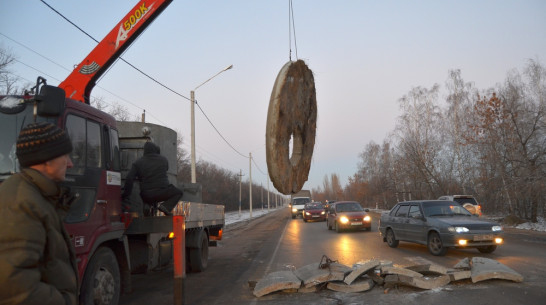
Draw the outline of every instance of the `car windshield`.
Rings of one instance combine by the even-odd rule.
[[[424,213],[426,217],[449,216],[472,216],[472,214],[466,210],[466,209],[459,205],[448,202],[438,202],[434,203],[430,203],[424,204],[423,203]]]
[[[308,210],[319,209],[323,209],[322,205],[318,204],[306,204],[305,209]]]
[[[336,211],[339,212],[350,212],[361,211],[363,210],[359,203],[355,202],[350,202],[352,203],[340,203],[336,204]]]

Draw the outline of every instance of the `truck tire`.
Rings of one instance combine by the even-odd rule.
[[[204,271],[207,267],[208,263],[208,255],[209,251],[208,246],[208,238],[206,233],[203,229],[199,234],[198,241],[198,248],[189,248],[191,268],[192,272],[200,272]]]
[[[120,293],[120,283],[121,285],[119,266],[115,255],[111,249],[106,247],[101,247],[92,256],[88,264],[84,275],[80,292],[80,304],[85,305],[114,305],[118,304]]]

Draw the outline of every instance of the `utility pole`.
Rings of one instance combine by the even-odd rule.
[[[263,205],[263,187],[262,182],[260,186],[261,186],[261,200],[262,212],[264,208]]]
[[[250,199],[249,197],[250,213],[249,217],[251,220],[252,216],[252,173],[251,168],[252,160],[252,156],[250,152],[249,155],[249,189]]]
[[[267,188],[268,186],[267,192],[267,196],[268,210],[269,212],[270,206],[270,198],[269,183],[269,178],[268,176],[267,183]]]
[[[239,218],[241,215],[241,181],[243,174],[242,176],[242,171],[240,168],[239,181],[239,187],[240,185],[239,192]]]

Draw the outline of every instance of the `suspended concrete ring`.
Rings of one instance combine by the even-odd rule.
[[[271,95],[268,112],[266,130],[266,155],[269,175],[276,189],[286,195],[296,193],[301,190],[308,178],[315,141],[317,116],[316,91],[312,72],[301,59],[295,62],[290,61],[283,66],[276,79]],[[290,141],[292,141],[292,151],[290,155]]]

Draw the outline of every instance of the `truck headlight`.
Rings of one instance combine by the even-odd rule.
[[[293,212],[297,212],[297,208],[293,208],[292,211]]]

